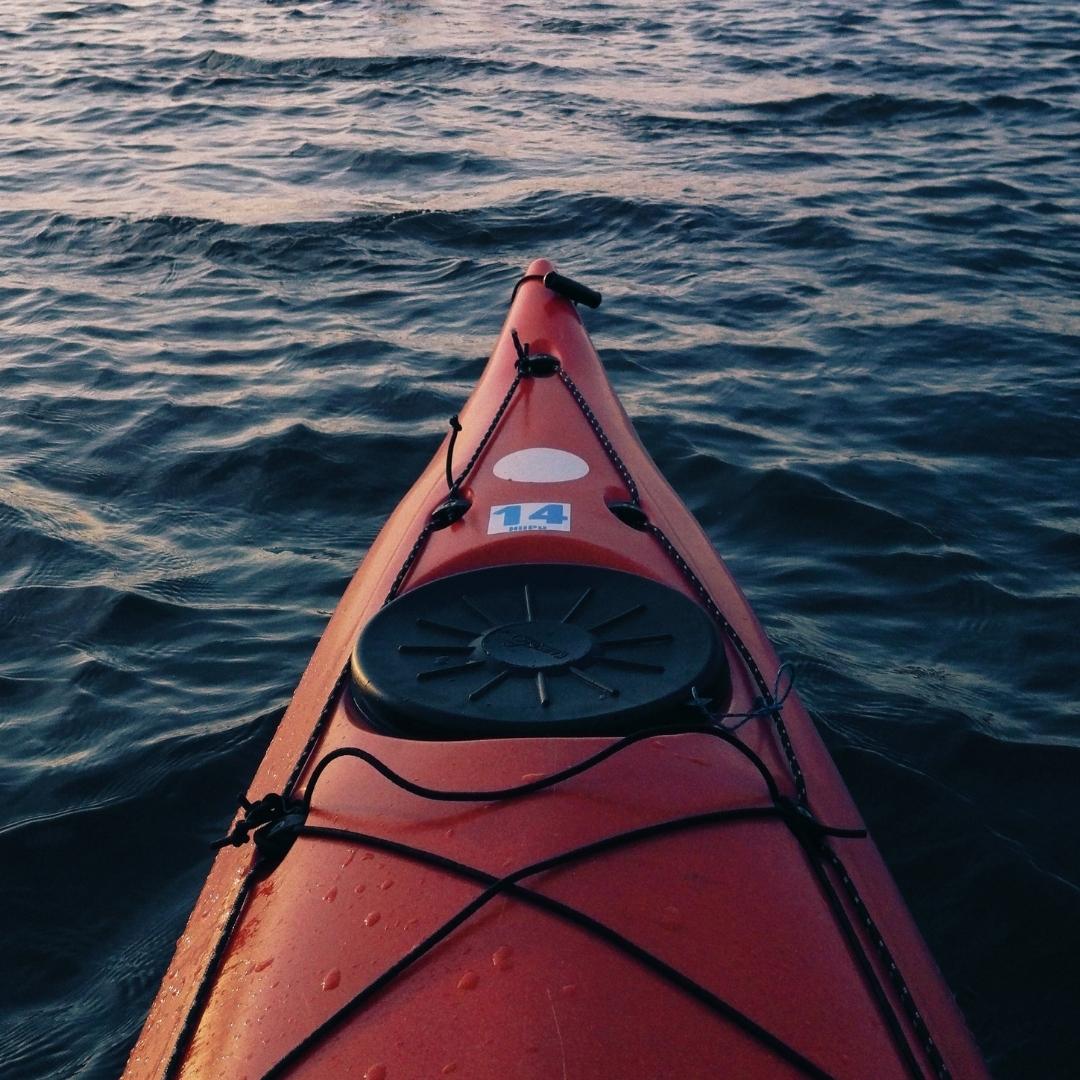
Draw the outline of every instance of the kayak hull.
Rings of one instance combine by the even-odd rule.
[[[725,565],[643,448],[610,385],[573,305],[542,283],[552,265],[540,259],[527,270],[490,361],[462,413],[452,469],[471,467],[454,494],[471,504],[463,517],[443,529],[426,528],[447,495],[446,442],[386,523],[335,611],[248,792],[252,801],[273,792],[303,793],[318,763],[336,750],[362,751],[418,786],[446,791],[485,792],[533,783],[613,745],[616,735],[416,738],[376,725],[348,691],[349,661],[358,638],[389,599],[482,568],[544,565],[604,568],[642,577],[683,595],[715,619],[731,682],[717,708],[742,718],[736,734],[721,738],[684,718],[682,734],[655,732],[561,783],[514,798],[441,803],[402,789],[358,756],[333,759],[320,774],[305,825],[339,835],[302,835],[272,869],[258,867],[251,844],[219,852],[127,1067],[127,1077],[476,1077],[884,1077],[988,1075],[961,1017],[871,839],[800,834],[792,809],[805,796],[804,817],[853,832],[863,823],[796,693],[788,693],[778,716],[753,714],[765,686],[781,694],[778,657]],[[502,887],[430,949],[424,945],[499,879],[560,856],[565,860]],[[531,351],[558,357],[562,374],[521,378],[512,329]],[[635,493],[652,531],[629,526],[610,509]],[[510,507],[539,509],[537,527],[514,530]]]

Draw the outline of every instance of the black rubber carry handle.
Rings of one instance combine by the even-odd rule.
[[[600,293],[554,271],[549,271],[543,278],[543,284],[548,288],[574,302],[582,304],[595,309],[601,304],[602,298]]]

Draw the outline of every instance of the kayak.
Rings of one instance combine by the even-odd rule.
[[[537,259],[517,282],[504,327],[480,381],[427,468],[387,521],[333,614],[215,860],[124,1073],[133,1078],[581,1078],[969,1078],[989,1075],[953,999],[771,643],[709,539],[649,458],[607,379],[577,310],[601,298]]]

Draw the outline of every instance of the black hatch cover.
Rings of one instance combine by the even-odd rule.
[[[544,564],[489,567],[450,576],[406,592],[380,611],[364,628],[351,659],[351,685],[355,703],[372,721],[406,737],[447,739],[547,734],[580,735],[625,733],[648,723],[676,722],[693,686],[722,706],[730,695],[730,678],[724,652],[713,623],[702,609],[682,593],[647,578],[602,567]]]

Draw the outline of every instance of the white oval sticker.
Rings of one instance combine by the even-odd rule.
[[[572,453],[555,448],[535,447],[514,452],[499,459],[494,466],[494,475],[501,479],[529,483],[559,482],[580,479],[589,473],[587,461]]]

